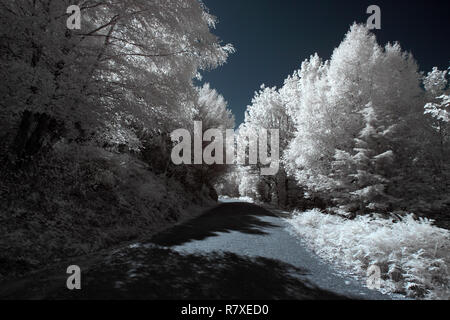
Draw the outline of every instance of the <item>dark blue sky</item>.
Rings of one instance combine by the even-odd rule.
[[[210,82],[226,99],[236,118],[237,126],[243,121],[245,108],[250,103],[255,91],[264,83],[269,86],[280,86],[285,78],[300,66],[301,62],[317,51],[323,59],[328,59],[339,44],[353,22],[366,22],[369,15],[366,14],[367,7],[372,4],[380,6],[382,13],[382,30],[376,32],[379,43],[399,41],[404,49],[412,52],[417,60],[422,71],[429,71],[434,66],[448,68],[450,60],[449,44],[450,38],[450,1],[424,0],[373,0],[369,1],[327,0],[203,0],[211,13],[218,17],[219,23],[215,32],[225,43],[232,43],[238,51],[229,58],[228,64],[213,71],[204,74],[204,81]]]

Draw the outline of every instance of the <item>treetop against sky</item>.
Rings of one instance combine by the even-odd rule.
[[[288,0],[279,1],[267,0],[253,1],[231,0],[226,1],[204,0],[211,13],[220,19],[215,32],[226,43],[232,42],[236,49],[236,53],[230,56],[227,64],[211,72],[204,73],[203,81],[210,82],[211,86],[223,94],[236,117],[237,127],[244,119],[244,111],[250,103],[254,93],[264,83],[268,86],[281,86],[287,75],[300,68],[301,62],[316,52],[324,59],[329,59],[335,47],[337,47],[353,22],[365,23],[370,16],[366,12],[370,5],[378,5],[381,10],[382,29],[374,31],[380,44],[398,41],[406,51],[411,51],[418,62],[421,71],[428,72],[435,66],[446,70],[450,60],[448,54],[449,40],[448,16],[450,5],[448,1],[407,1],[403,0],[353,1],[320,0],[316,1]]]

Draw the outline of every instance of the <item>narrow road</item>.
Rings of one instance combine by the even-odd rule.
[[[358,281],[338,275],[336,271],[305,248],[289,229],[289,224],[281,217],[261,207],[246,203],[225,203],[188,222],[174,227],[155,236],[147,242],[136,243],[123,248],[97,255],[84,261],[70,261],[82,268],[82,290],[70,291],[66,289],[66,264],[42,271],[28,278],[0,288],[0,298],[51,299],[263,299],[390,299],[392,298],[366,288]]]

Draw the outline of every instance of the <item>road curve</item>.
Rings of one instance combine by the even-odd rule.
[[[263,299],[300,300],[349,299],[392,299],[392,297],[365,288],[362,283],[352,278],[343,276],[308,250],[290,230],[290,225],[278,214],[253,204],[237,202],[223,203],[199,217],[158,234],[148,241],[143,241],[88,258],[69,262],[78,265],[82,268],[82,290],[70,291],[66,288],[66,263],[38,273],[0,289],[1,299],[170,299],[215,299],[236,300]]]

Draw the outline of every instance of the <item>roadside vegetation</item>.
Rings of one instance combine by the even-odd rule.
[[[74,1],[8,1],[0,0],[0,74],[2,78],[0,117],[0,280],[39,268],[58,259],[96,251],[121,242],[145,236],[192,214],[190,208],[210,205],[218,200],[213,185],[226,169],[221,167],[174,166],[170,160],[172,145],[170,134],[175,129],[184,128],[191,131],[194,120],[204,121],[204,130],[221,125],[224,129],[234,128],[234,119],[224,98],[207,84],[197,85],[202,72],[222,66],[234,49],[213,34],[216,20],[198,0],[178,1],[104,1],[90,0],[81,2],[82,30],[68,30],[66,10]]]
[[[292,225],[295,232],[305,244],[326,261],[338,265],[341,270],[359,276],[362,281],[367,281],[367,270],[372,266],[378,266],[381,271],[381,291],[385,293],[399,293],[413,298],[450,300],[450,231],[433,226],[433,222],[425,218],[418,219],[411,215],[389,219],[384,217],[363,215],[351,220],[335,215],[324,214],[318,210],[310,210],[305,212],[296,212],[292,218],[288,220]]]

